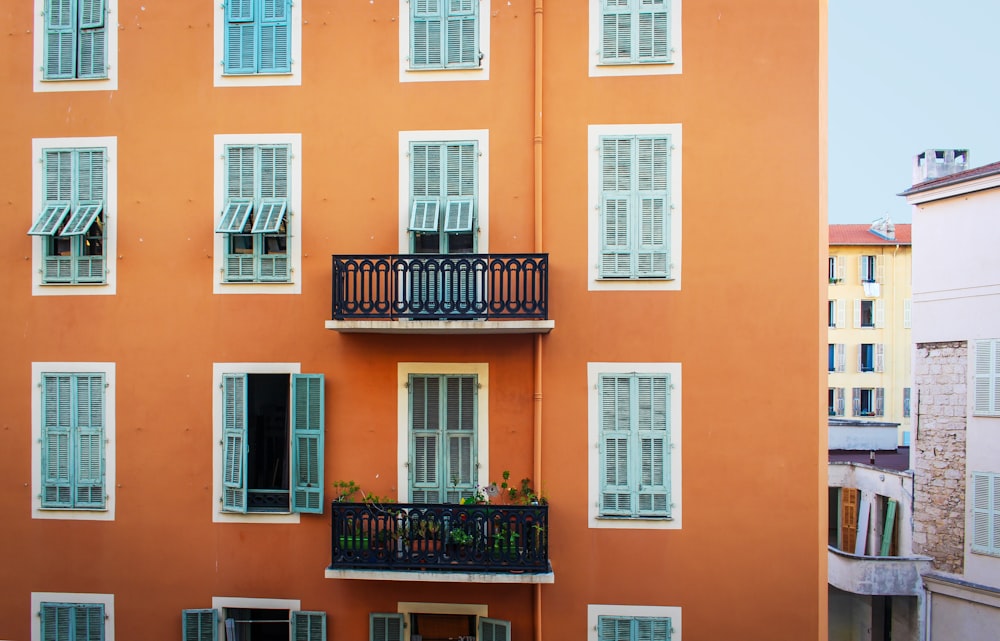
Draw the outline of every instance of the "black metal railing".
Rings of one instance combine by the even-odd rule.
[[[333,289],[332,318],[336,320],[365,319],[547,319],[548,254],[406,254],[402,255],[333,255]]]
[[[331,569],[355,569],[403,571],[426,570],[453,572],[548,572],[548,505],[478,505],[378,503],[354,503],[332,502],[332,544]]]

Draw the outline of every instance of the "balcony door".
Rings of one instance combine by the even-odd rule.
[[[474,375],[429,375],[415,374],[409,376],[408,385],[409,407],[409,488],[411,501],[415,503],[456,503],[474,494],[476,488],[477,452],[478,377]]]

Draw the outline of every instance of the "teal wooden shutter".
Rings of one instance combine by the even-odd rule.
[[[635,457],[639,467],[638,473],[632,476],[638,480],[637,503],[638,516],[670,517],[670,467],[669,450],[670,406],[670,375],[638,375],[636,386],[636,423],[639,455]]]
[[[293,477],[292,500],[292,510],[296,512],[323,513],[324,413],[324,376],[320,374],[295,374],[291,376],[292,388],[291,420],[292,432],[292,467]]]
[[[634,137],[619,138],[603,137],[600,142],[601,179],[601,251],[599,272],[602,277],[613,278],[627,278],[632,276],[632,261],[631,216]]]
[[[411,0],[410,66],[414,68],[430,68],[442,66],[444,62],[442,46],[443,32],[443,3],[450,0]]]
[[[478,0],[448,0],[445,6],[447,10],[447,20],[445,53],[446,57],[445,66],[452,67],[477,67],[479,63],[478,28]]]
[[[635,61],[640,62],[670,62],[670,11],[669,0],[639,0],[637,19],[637,46],[635,50]]]
[[[634,638],[638,641],[669,641],[672,633],[672,623],[670,618],[660,617],[636,617],[633,622],[634,628]]]
[[[45,7],[45,36],[44,40],[45,62],[43,69],[43,79],[72,79],[76,76],[75,62],[77,29],[76,28],[76,0],[47,0]]]
[[[75,634],[69,638],[73,641],[104,641],[105,616],[103,604],[74,604],[74,620]]]
[[[511,641],[510,625],[509,621],[487,618],[483,617],[479,619],[479,628],[478,641]]]
[[[104,641],[105,616],[104,605],[99,603],[42,603],[40,609],[41,641]]]
[[[670,641],[672,633],[672,623],[669,617],[637,617],[615,616],[598,616],[598,641]]]
[[[73,153],[68,150],[46,150],[42,156],[43,170],[43,207],[42,211],[29,231],[29,235],[52,235],[58,232],[63,221],[70,210],[73,197]]]
[[[447,501],[456,503],[474,494],[476,483],[476,440],[477,404],[477,377],[473,375],[445,376],[445,430],[447,467],[445,476]]]
[[[370,613],[370,641],[402,641],[403,637],[404,619],[402,614],[392,613]]]
[[[444,232],[452,232],[473,231],[474,198],[456,198],[449,200],[446,212],[444,228]]]
[[[669,228],[670,206],[668,191],[669,183],[670,137],[638,137],[636,141],[636,176],[638,225],[635,275],[639,277],[656,277],[665,278],[669,276]]]
[[[251,74],[257,72],[257,48],[256,25],[254,14],[254,8],[255,0],[226,0],[225,15],[224,72],[232,74]]]
[[[288,145],[268,145],[259,147],[259,178],[258,203],[251,232],[273,234],[275,236],[255,237],[254,242],[255,259],[258,261],[257,278],[262,281],[287,281],[290,277],[286,233],[281,226],[287,206],[289,149]]]
[[[254,217],[254,221],[251,233],[274,233],[278,232],[285,214],[287,204],[284,199],[262,199],[261,205],[258,212]]]
[[[28,232],[29,235],[53,236],[57,230],[58,231],[62,222],[65,218],[70,209],[70,203],[62,202],[64,203],[47,203],[43,205],[42,211]]]
[[[107,54],[106,47],[107,39],[104,0],[80,0],[79,30],[78,41],[78,77],[83,79],[98,78],[103,78],[107,76]]]
[[[601,462],[600,511],[601,515],[629,516],[633,513],[632,494],[630,443],[631,421],[631,389],[633,380],[630,376],[601,375],[598,382],[600,434],[600,458]]]
[[[410,375],[408,391],[410,416],[411,482],[410,494],[412,503],[441,503],[443,496],[443,480],[440,473],[439,460],[441,417],[441,378],[437,376],[426,376]]]
[[[72,376],[68,374],[43,374],[42,379],[42,488],[41,507],[60,508],[72,507]]]
[[[257,146],[227,146],[225,152],[226,174],[226,198],[225,207],[216,231],[220,233],[233,234],[245,233],[258,195],[258,171]],[[234,251],[232,238],[226,238],[225,279],[229,281],[246,281],[254,279],[256,261],[253,253],[238,253]]]
[[[435,200],[413,199],[411,210],[410,220],[408,228],[411,231],[434,232],[438,230],[439,208],[439,201]]]
[[[326,612],[298,611],[292,611],[291,616],[292,641],[326,641]]]
[[[418,202],[439,203],[443,195],[442,186],[442,172],[443,168],[442,149],[440,143],[412,143],[410,151],[411,191],[411,199],[414,203]],[[437,231],[437,208],[434,209],[433,230]],[[420,227],[427,227],[426,220]]]
[[[622,640],[631,641],[632,637],[632,629],[631,620],[627,617],[603,616],[598,616],[598,641],[620,641]]]
[[[218,628],[218,612],[214,609],[187,609],[182,612],[182,641],[216,641]]]
[[[632,16],[630,4],[630,0],[602,0],[601,33],[601,62],[608,63],[625,63],[631,61],[633,48],[632,37]]]
[[[291,71],[290,47],[291,30],[290,25],[290,5],[288,0],[262,0],[260,23],[260,60],[258,72],[263,73],[287,73]]]
[[[105,383],[103,374],[79,374],[74,376],[75,398],[75,460],[73,465],[75,473],[74,484],[75,488],[74,505],[78,508],[104,508],[106,495],[104,478],[105,462]]]
[[[467,209],[465,221],[461,220],[462,216],[454,217],[461,212],[461,208],[452,215],[452,221],[456,227],[455,231],[461,231],[460,227],[467,229],[473,229],[474,203],[477,192],[477,146],[475,142],[458,142],[445,144],[445,184],[442,190],[447,198],[449,206],[446,211],[453,211],[450,206],[452,202],[464,204]]]
[[[223,407],[223,488],[222,511],[246,513],[247,509],[246,467],[247,447],[247,374],[225,374],[222,381]]]

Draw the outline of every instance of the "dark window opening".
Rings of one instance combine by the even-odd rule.
[[[828,344],[828,372],[834,372],[836,368],[836,363],[835,344]]]
[[[476,627],[476,615],[413,613],[410,616],[411,639],[417,634],[422,641],[453,641],[458,638],[463,637],[476,638],[477,634]]]
[[[224,608],[224,613],[226,633],[225,637],[226,641],[290,641],[290,610],[280,609]]]
[[[874,301],[868,300],[862,300],[860,303],[861,327],[866,328],[872,328],[875,326],[874,317]]]
[[[249,374],[247,386],[248,447],[246,472],[248,512],[288,512],[290,508],[289,497],[290,460],[289,405],[289,374]]]
[[[860,347],[860,371],[865,372],[874,372],[874,344],[862,344]]]

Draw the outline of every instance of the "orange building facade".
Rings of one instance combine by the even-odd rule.
[[[4,505],[0,638],[21,640],[468,639],[807,639],[826,635],[824,374],[821,366],[825,247],[825,4],[804,2],[453,0],[244,0],[141,3],[128,0],[27,0],[0,13],[4,199],[3,334],[0,505]]]

